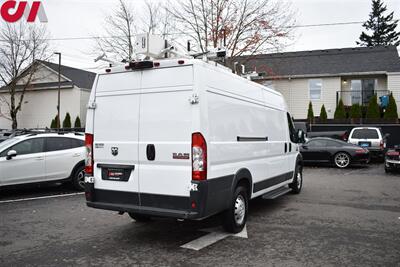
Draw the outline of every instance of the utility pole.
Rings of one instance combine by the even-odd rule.
[[[59,56],[58,77],[58,94],[57,111],[57,128],[59,129],[61,128],[60,111],[60,102],[61,84],[61,54],[62,53],[58,52],[53,53]]]

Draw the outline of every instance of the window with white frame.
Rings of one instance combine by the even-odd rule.
[[[319,100],[321,99],[322,89],[322,79],[310,79],[309,82],[309,94],[310,100]]]

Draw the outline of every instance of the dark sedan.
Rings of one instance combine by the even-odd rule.
[[[386,152],[385,159],[385,171],[387,172],[391,172],[396,170],[399,171],[400,169],[400,145],[398,145],[391,149],[390,149]]]
[[[345,168],[353,164],[359,163],[363,164],[368,163],[370,159],[370,155],[368,150],[359,146],[347,143],[339,140],[328,138],[319,137],[311,139],[300,147],[300,151],[303,157],[303,161],[306,163],[326,163],[333,164],[339,168]]]

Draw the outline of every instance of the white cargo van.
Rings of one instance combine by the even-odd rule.
[[[131,62],[128,66],[109,69],[97,76],[89,101],[86,129],[86,144],[88,152],[86,171],[86,191],[87,205],[95,208],[125,212],[138,221],[144,221],[155,216],[189,219],[202,219],[224,211],[224,226],[228,231],[240,232],[246,223],[249,199],[259,197],[274,198],[290,191],[298,194],[302,187],[302,159],[297,145],[301,131],[296,132],[282,95],[275,91],[235,75],[228,68],[194,59],[167,59],[158,61]]]

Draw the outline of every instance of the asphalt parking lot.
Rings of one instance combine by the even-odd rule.
[[[69,190],[67,186],[50,186],[37,189],[8,189],[0,193],[0,266],[130,266],[137,265],[160,266],[377,266],[400,266],[400,174],[385,175],[382,165],[375,165],[342,170],[326,167],[322,168],[306,167],[304,171],[305,184],[301,195],[286,195],[275,200],[256,199],[250,203],[250,214],[247,226],[247,237],[223,236],[218,228],[219,217],[214,217],[202,222],[180,222],[164,219],[156,219],[146,224],[136,223],[125,214],[121,216],[113,212],[86,208],[83,195]],[[211,235],[211,239],[219,234],[221,239],[197,251],[181,247],[186,244]]]

